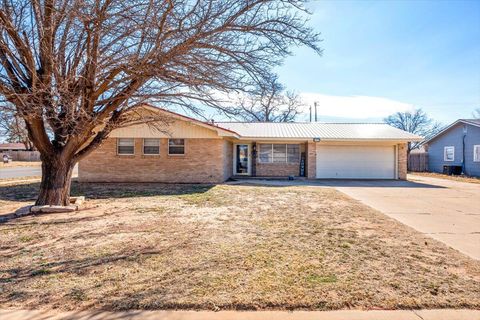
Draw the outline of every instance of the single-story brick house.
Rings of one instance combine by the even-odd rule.
[[[148,125],[137,125],[113,130],[104,144],[93,152],[79,163],[79,180],[86,182],[155,182],[188,183],[219,183],[236,176],[278,177],[301,176],[311,179],[320,178],[369,179],[406,179],[407,165],[406,144],[410,141],[418,141],[422,138],[384,124],[360,123],[284,123],[204,122],[178,114],[159,109],[154,109],[167,115],[171,120],[166,133],[151,129]]]
[[[428,165],[429,171],[442,173],[445,166],[456,166],[461,167],[461,171],[466,175],[480,177],[480,119],[459,119],[425,142],[425,148],[428,152]]]

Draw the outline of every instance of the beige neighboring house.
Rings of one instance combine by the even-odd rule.
[[[146,125],[137,125],[114,130],[104,144],[79,163],[79,180],[85,182],[158,182],[181,183],[221,183],[232,177],[285,177],[292,176],[313,179],[406,179],[407,168],[406,145],[409,141],[421,141],[421,137],[408,133],[385,124],[363,123],[261,123],[227,122],[209,123],[196,120],[182,115],[155,108],[156,112],[163,113],[171,119],[165,134]]]

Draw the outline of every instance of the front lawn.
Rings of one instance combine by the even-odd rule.
[[[480,262],[471,259],[397,222],[333,189],[316,187],[270,187],[221,185],[217,186],[142,184],[73,184],[73,193],[88,196],[87,209],[73,214],[54,214],[13,219],[0,224],[0,308],[123,309],[282,309],[403,308],[480,308]],[[0,186],[0,214],[10,212],[15,208],[32,203],[38,183]]]
[[[409,174],[427,177],[443,179],[451,180],[461,182],[473,183],[480,184],[480,178],[467,176],[459,175],[449,175],[437,173],[429,172],[409,172]]]

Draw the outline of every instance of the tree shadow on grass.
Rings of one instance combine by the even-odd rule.
[[[165,196],[188,195],[192,195],[205,193],[216,185],[210,184],[176,184],[154,183],[80,183],[74,180],[71,186],[71,196],[84,196],[88,199],[114,199],[144,197]],[[14,211],[0,213],[0,224],[14,220],[29,214],[24,212],[29,210],[31,205],[36,199],[40,185],[39,182],[26,183],[0,186],[0,201],[23,202],[28,205],[18,208]],[[90,218],[78,218],[81,219],[92,219]]]
[[[176,184],[154,183],[81,183],[74,180],[71,187],[71,196],[84,196],[88,199],[127,198],[137,197],[182,195],[204,193],[216,185],[210,184]],[[24,202],[36,200],[40,186],[40,182],[33,182],[24,184],[10,185],[4,185],[0,186],[0,200]]]

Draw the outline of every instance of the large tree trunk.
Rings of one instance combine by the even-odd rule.
[[[61,205],[65,206],[70,204],[70,190],[72,173],[75,162],[71,159],[65,159],[59,156],[55,156],[47,159],[42,159],[42,177],[39,195],[35,204],[38,205]]]

